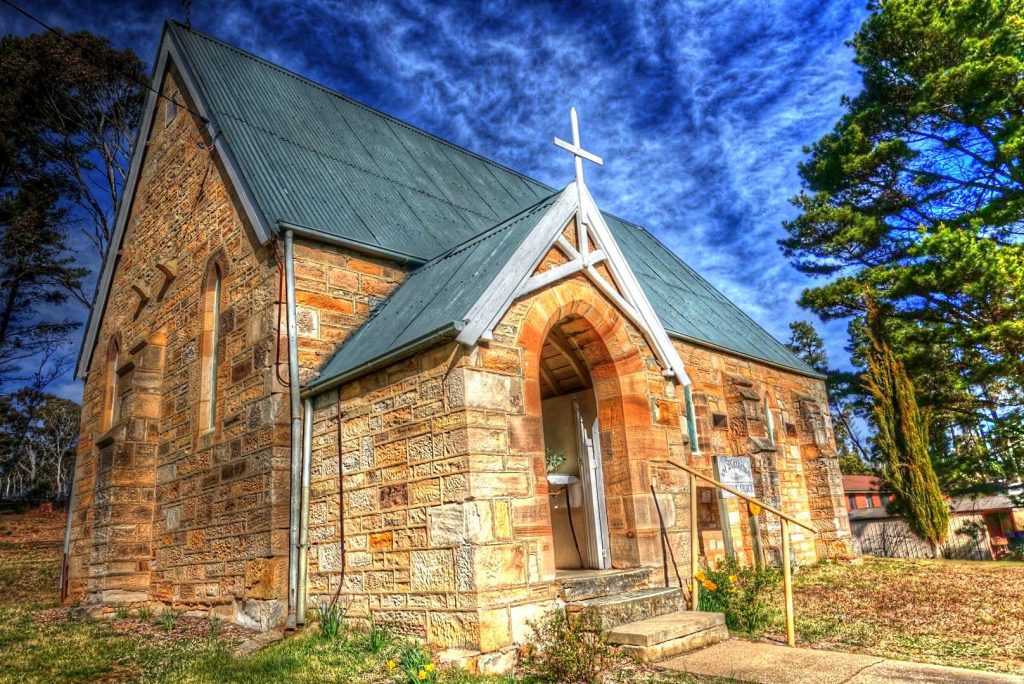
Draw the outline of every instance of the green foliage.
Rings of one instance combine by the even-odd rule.
[[[160,615],[156,623],[157,625],[166,631],[171,631],[173,630],[178,618],[178,614],[174,611],[170,609],[165,609]]]
[[[882,476],[897,497],[893,508],[902,515],[915,533],[932,544],[937,558],[941,556],[941,547],[948,533],[949,509],[941,493],[928,448],[928,429],[925,415],[918,406],[913,385],[901,362],[894,354],[886,339],[879,310],[868,298],[866,334],[869,344],[866,353],[868,370],[864,377],[865,385],[874,399],[875,443],[882,460]]]
[[[1009,541],[1009,560],[1020,562],[1024,562],[1024,539],[1018,538],[1014,538]]]
[[[853,453],[843,453],[839,455],[839,464],[842,474],[847,475],[870,475],[874,474],[872,468],[857,455]]]
[[[324,602],[315,610],[318,623],[320,635],[325,640],[336,640],[341,632],[344,616],[344,612],[340,604]]]
[[[79,316],[44,315],[64,308],[71,298],[87,308],[92,299],[82,286],[89,269],[81,267],[68,231],[80,229],[96,248],[90,261],[102,255],[111,232],[114,208],[126,178],[129,151],[141,110],[144,75],[143,63],[130,51],[115,51],[107,40],[85,32],[68,34],[74,45],[59,34],[47,32],[33,35],[0,37],[0,178],[0,389],[5,382],[33,380],[39,390],[63,372],[61,351],[79,325]]]
[[[790,338],[786,346],[807,364],[820,373],[827,373],[829,369],[829,362],[823,339],[811,323],[806,321],[794,321],[789,324],[790,330]]]
[[[781,582],[781,571],[772,567],[755,567],[743,566],[735,558],[725,558],[718,562],[714,568],[703,568],[698,573],[697,580],[700,584],[699,601],[701,611],[725,613],[728,628],[759,637],[773,622],[779,610],[775,604],[777,591]]]
[[[430,654],[419,644],[414,644],[407,647],[401,654],[398,661],[398,668],[402,676],[401,681],[405,684],[434,684],[437,680],[437,670]]]
[[[137,609],[136,616],[139,620],[144,622],[148,622],[152,619],[153,615],[153,611],[148,607],[144,606]]]
[[[375,625],[371,627],[368,637],[368,643],[370,651],[375,654],[379,654],[385,652],[394,643],[394,637],[390,630],[385,627]]]
[[[566,456],[564,452],[558,451],[549,447],[545,449],[545,461],[547,473],[554,472],[565,462]]]
[[[563,611],[555,610],[531,625],[533,638],[523,659],[523,666],[527,673],[541,682],[576,684],[592,684],[601,681],[601,673],[605,671],[616,671],[625,658],[603,639],[595,616],[585,613],[570,621]]]
[[[826,319],[853,319],[851,342],[857,354],[863,353],[859,330],[865,287],[887,308],[890,342],[914,382],[922,406],[927,407],[935,459],[946,483],[963,490],[990,480],[1017,480],[1024,471],[1024,232],[1024,49],[1024,0],[877,0],[870,4],[871,14],[851,42],[864,83],[858,96],[844,99],[845,112],[837,126],[809,149],[810,156],[799,168],[805,189],[793,201],[800,214],[785,226],[789,236],[780,243],[798,270],[830,281],[805,292],[800,303]]]

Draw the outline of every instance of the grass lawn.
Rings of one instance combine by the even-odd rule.
[[[0,540],[0,664],[0,683],[61,682],[349,682],[363,684],[394,684],[401,681],[396,673],[389,673],[385,664],[409,644],[398,640],[374,654],[366,633],[345,632],[336,640],[322,640],[315,628],[265,647],[251,655],[237,655],[234,647],[248,636],[241,628],[197,618],[128,614],[108,620],[73,618],[69,609],[55,606],[60,554],[60,542],[18,543]],[[438,682],[449,684],[525,684],[534,680],[519,676],[486,677],[453,670],[439,671]],[[694,681],[686,676],[663,674],[644,668],[630,666],[623,679],[634,684],[680,684]]]
[[[1024,674],[1024,564],[1008,562],[944,561],[865,558],[862,565],[824,564],[805,569],[794,576],[795,607],[798,645],[824,649],[850,651],[893,658],[954,666]],[[785,640],[784,623],[780,620],[770,637]]]

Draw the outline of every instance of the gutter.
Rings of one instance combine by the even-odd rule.
[[[376,357],[365,363],[320,385],[309,386],[302,389],[301,394],[304,398],[312,398],[363,375],[367,374],[432,346],[438,342],[453,339],[463,328],[463,323],[453,321],[443,327],[415,339],[403,346],[386,354]]]
[[[292,230],[287,230],[284,237],[285,256],[286,295],[290,408],[290,481],[290,518],[289,583],[288,599],[289,609],[289,623],[293,622],[296,616],[299,569],[298,565],[300,500],[301,456],[300,450],[301,428],[298,363],[296,309],[294,256],[294,238]]]
[[[670,330],[665,330],[670,337],[702,347],[772,367],[777,369],[820,380],[827,380],[827,376],[812,370],[803,370],[750,355]]]
[[[426,263],[427,259],[407,253],[352,239],[328,234],[321,231],[297,224],[279,220],[278,225],[280,230],[294,233],[299,236],[320,242],[350,249],[357,252],[387,259],[401,263],[416,266]]]

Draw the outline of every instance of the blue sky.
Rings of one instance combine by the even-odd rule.
[[[866,16],[864,0],[746,2],[734,1],[567,3],[488,2],[478,5],[449,2],[214,2],[194,0],[192,26],[262,56],[472,150],[558,187],[572,178],[571,158],[551,144],[552,135],[568,138],[568,108],[578,107],[584,146],[605,158],[605,167],[587,169],[587,182],[601,207],[647,227],[779,339],[787,339],[790,320],[813,319],[827,340],[832,363],[845,363],[845,323],[822,325],[794,302],[811,280],[792,269],[775,243],[784,233],[781,222],[794,214],[788,200],[800,187],[795,164],[803,158],[802,148],[829,130],[840,115],[840,96],[856,94],[860,82],[846,42]],[[180,2],[21,1],[22,6],[52,25],[71,31],[85,29],[109,37],[117,47],[133,47],[148,64],[155,53],[163,19],[183,17]],[[38,27],[0,6],[0,32],[23,34]],[[58,391],[73,398],[80,392],[70,379]]]

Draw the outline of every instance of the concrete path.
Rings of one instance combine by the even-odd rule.
[[[887,659],[874,656],[788,647],[767,643],[731,639],[701,650],[675,657],[657,665],[661,668],[705,677],[729,679],[760,684],[877,684],[893,682],[911,682],[917,684],[1024,684],[1024,677]]]

